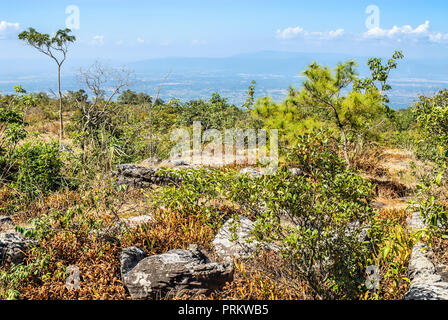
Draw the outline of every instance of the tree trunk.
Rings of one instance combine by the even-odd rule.
[[[347,167],[350,168],[351,166],[350,160],[348,154],[348,144],[346,134],[344,128],[341,126],[340,128],[343,140],[343,145],[344,157],[347,164]]]
[[[153,106],[152,101],[150,105],[149,115],[149,119],[150,129],[149,127],[150,133],[149,131],[150,139],[150,158],[154,157],[153,156],[153,139],[152,116],[152,112]]]
[[[58,83],[59,103],[59,111],[60,131],[60,144],[62,144],[62,141],[64,137],[64,133],[63,116],[63,105],[61,87],[61,67],[62,66],[58,65]]]

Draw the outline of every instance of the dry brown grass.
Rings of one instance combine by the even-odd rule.
[[[173,249],[187,249],[190,244],[197,244],[207,252],[211,249],[210,244],[217,230],[205,223],[203,216],[191,214],[187,215],[168,211],[159,211],[154,216],[154,221],[128,231],[121,237],[121,243],[100,241],[86,229],[87,223],[83,218],[74,224],[76,228],[65,229],[58,221],[53,221],[52,228],[59,231],[41,241],[40,246],[28,255],[27,263],[31,263],[42,257],[49,257],[47,268],[41,271],[35,276],[28,278],[20,289],[21,299],[56,300],[113,300],[130,299],[121,280],[120,272],[119,253],[123,248],[135,245],[143,247],[151,255],[164,253]],[[65,280],[65,268],[71,265],[75,265],[80,269],[81,277],[80,290],[67,290]],[[91,218],[97,220],[103,219],[106,226],[113,226],[116,221],[106,215],[96,216],[93,212]]]
[[[373,147],[371,148],[365,148],[362,152],[358,152],[353,156],[352,161],[352,165],[357,169],[369,175],[380,177],[387,175],[387,169],[382,166],[381,163],[383,155],[383,151],[377,147]]]
[[[407,219],[411,217],[412,214],[408,211],[402,208],[388,208],[386,209],[380,210],[379,215],[380,219],[392,221],[394,221],[398,224],[404,227],[406,227],[407,223]]]
[[[386,209],[393,210],[393,209],[400,210],[405,210],[408,208],[409,204],[401,199],[393,199],[385,197],[377,197],[373,203],[372,202],[373,207],[374,207],[380,210],[388,210]]]
[[[211,243],[217,231],[216,228],[206,223],[204,217],[199,215],[180,213],[169,211],[159,210],[154,216],[154,222],[144,224],[138,227],[132,232],[123,237],[122,242],[123,247],[135,245],[140,246],[146,250],[149,254],[161,254],[173,249],[187,249],[189,245],[196,244],[201,248],[207,250],[211,250]]]
[[[377,196],[388,199],[394,199],[406,197],[411,191],[407,186],[397,181],[393,180],[387,180],[372,178],[369,180],[375,185],[375,189]]]
[[[430,255],[433,262],[436,266],[445,266],[445,270],[444,270],[447,277],[448,277],[448,270],[446,266],[448,266],[448,240],[446,239],[442,239],[438,237],[433,237],[431,240],[431,255]]]
[[[46,271],[50,277],[35,277],[27,280],[21,291],[21,299],[34,300],[120,300],[128,298],[121,280],[119,264],[117,262],[120,249],[118,246],[108,243],[104,244],[95,240],[93,236],[90,239],[80,235],[72,234],[62,233],[42,244],[45,249],[51,258]],[[76,290],[68,290],[66,286],[65,273],[65,268],[70,265],[76,265],[80,270],[80,289]],[[38,257],[31,255],[28,258],[29,262]]]
[[[223,300],[301,300],[312,299],[305,285],[295,275],[291,273],[291,269],[277,253],[273,252],[261,252],[256,258],[245,261],[236,261],[235,266],[234,281],[227,284],[223,290],[214,293],[208,297],[203,296],[198,299]]]

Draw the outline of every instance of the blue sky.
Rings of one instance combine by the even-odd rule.
[[[26,0],[4,1],[0,2],[0,59],[32,58],[39,54],[16,39],[17,33],[31,26],[42,32],[50,33],[66,26],[67,6],[79,7],[79,30],[73,30],[78,39],[71,49],[71,56],[75,59],[107,59],[121,61],[132,61],[156,57],[179,56],[218,57],[268,50],[282,51],[327,52],[361,55],[390,55],[394,49],[403,49],[407,57],[448,58],[448,24],[446,18],[448,11],[448,0],[413,1],[391,0],[325,0],[321,1],[281,0],[274,1],[268,0],[160,0],[156,1],[130,0],[42,0],[36,1]],[[368,5],[375,5],[379,11],[379,23],[367,29],[365,20],[371,15],[366,13]]]

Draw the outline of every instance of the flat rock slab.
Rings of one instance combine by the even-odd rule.
[[[139,250],[133,249],[134,252],[121,262],[127,262],[127,267],[122,269],[124,276],[123,280],[132,298],[136,300],[151,299],[161,299],[173,297],[181,297],[185,295],[207,294],[215,290],[222,288],[228,282],[233,281],[233,269],[229,264],[215,263],[211,263],[207,257],[196,247],[193,247],[188,250],[173,250],[164,254],[151,256],[143,259],[134,266],[131,270],[126,272],[141,254]]]
[[[252,234],[254,227],[253,222],[244,216],[239,216],[238,220],[232,219],[228,220],[219,231],[213,242],[213,247],[218,257],[226,261],[233,258],[247,258],[253,255],[253,254],[260,245],[260,243],[252,239],[253,238]]]

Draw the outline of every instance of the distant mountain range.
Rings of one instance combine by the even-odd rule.
[[[184,101],[199,98],[208,99],[214,91],[230,99],[231,103],[239,104],[243,103],[248,86],[253,79],[257,81],[257,96],[270,95],[276,100],[281,100],[285,95],[289,86],[300,87],[303,78],[300,73],[313,61],[333,67],[339,62],[355,59],[358,63],[358,71],[361,76],[365,76],[369,73],[366,64],[368,57],[354,57],[338,54],[282,52],[267,51],[222,58],[195,58],[171,57],[124,63],[112,62],[107,65],[125,66],[135,72],[135,80],[131,88],[136,91],[145,91],[152,94],[162,82],[165,76],[169,74],[161,93],[162,99],[178,98]],[[393,88],[390,94],[392,108],[404,108],[412,103],[419,94],[430,94],[440,88],[448,87],[448,61],[433,59],[429,60],[409,59],[405,58],[391,75],[391,84]],[[48,61],[41,60],[31,61],[0,61],[0,91],[6,93],[11,92],[13,85],[20,84],[30,91],[48,91],[55,88],[54,66]],[[80,66],[86,67],[93,61],[70,61],[64,68],[64,90],[76,90],[82,86],[77,82],[75,75]]]

